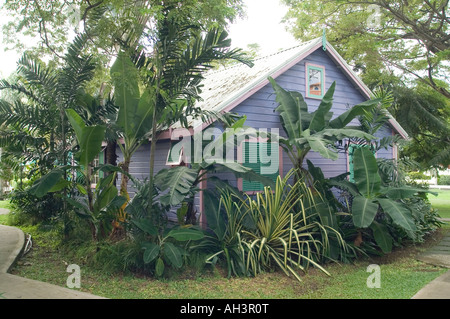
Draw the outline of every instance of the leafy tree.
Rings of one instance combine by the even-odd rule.
[[[450,49],[449,26],[449,13],[448,0],[428,1],[415,0],[403,1],[363,0],[325,1],[302,1],[282,0],[290,8],[285,19],[294,35],[304,41],[320,35],[324,27],[327,31],[327,39],[333,44],[346,60],[351,62],[355,68],[361,71],[363,80],[367,83],[378,81],[382,70],[386,70],[399,76],[404,75],[412,79],[416,79],[432,88],[449,99],[450,95],[448,83]]]
[[[203,33],[199,25],[189,16],[180,16],[175,14],[177,7],[169,6],[162,10],[163,17],[158,22],[156,32],[147,34],[147,42],[151,44],[149,50],[144,49],[137,54],[136,62],[145,72],[145,87],[149,94],[152,113],[151,133],[152,143],[150,153],[150,185],[154,184],[154,166],[158,127],[166,128],[175,123],[180,122],[183,127],[188,127],[188,116],[206,118],[212,114],[195,107],[195,101],[200,99],[199,93],[204,72],[213,68],[216,61],[229,59],[236,60],[251,66],[252,64],[239,49],[230,49],[231,41],[228,37],[227,32],[213,29]],[[154,187],[150,186],[150,201],[153,197],[151,193]]]
[[[67,162],[68,147],[72,140],[73,135],[65,113],[65,109],[72,108],[84,115],[86,120],[95,120],[102,116],[106,111],[95,103],[95,99],[85,93],[84,88],[87,82],[91,79],[95,66],[91,56],[82,55],[82,50],[86,43],[86,36],[80,36],[75,39],[64,58],[65,64],[61,69],[47,66],[38,60],[32,59],[25,54],[19,62],[18,79],[14,84],[4,79],[0,83],[0,90],[6,90],[17,93],[12,101],[0,99],[0,119],[4,125],[1,136],[2,144],[11,152],[25,161],[35,162],[38,166],[39,172],[43,174],[53,167],[56,162],[63,165]]]
[[[449,100],[422,83],[417,83],[417,85],[411,88],[403,86],[393,86],[394,103],[389,109],[409,135],[411,139],[401,149],[401,156],[409,158],[420,164],[422,170],[426,170],[432,168],[446,167],[450,165],[450,104]]]
[[[37,56],[49,55],[53,58],[57,57],[62,58],[72,33],[88,33],[91,44],[90,49],[92,54],[99,54],[105,56],[104,62],[107,63],[116,50],[118,44],[125,42],[138,42],[144,27],[160,17],[162,7],[169,5],[177,6],[177,14],[183,16],[189,13],[198,23],[207,27],[223,27],[243,13],[242,0],[187,0],[183,1],[137,0],[130,1],[120,0],[25,0],[12,0],[4,2],[2,9],[12,18],[3,28],[6,43],[9,47],[22,51],[27,46],[22,37],[18,37],[17,34],[25,35],[40,40],[35,47],[27,48]]]

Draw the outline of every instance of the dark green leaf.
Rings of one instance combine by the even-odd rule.
[[[370,199],[362,196],[357,196],[353,198],[352,209],[352,214],[353,222],[356,227],[363,228],[369,227],[373,221],[378,210],[378,204],[373,202],[374,201]]]
[[[63,175],[63,171],[60,169],[54,169],[49,173],[45,175],[35,182],[31,188],[30,189],[30,193],[38,197],[42,197],[50,191],[61,179]]]
[[[164,245],[164,257],[168,260],[171,265],[177,268],[181,268],[183,263],[183,259],[182,254],[179,248],[173,244],[167,241]]]
[[[393,240],[389,233],[389,232],[386,226],[375,221],[371,224],[370,228],[372,229],[375,241],[376,241],[377,245],[381,248],[384,253],[388,253],[392,251],[392,248]]]
[[[138,228],[147,233],[153,236],[157,236],[158,235],[158,231],[155,225],[148,219],[141,219],[137,220],[132,220],[133,224],[135,224]]]
[[[145,263],[149,263],[153,261],[159,254],[160,250],[160,246],[154,243],[150,242],[147,242],[142,245],[143,249],[145,249],[143,257]]]
[[[204,236],[203,232],[199,230],[191,228],[176,228],[178,229],[173,229],[169,232],[167,236],[175,239],[179,241],[183,241],[196,240],[202,239]]]
[[[375,156],[373,154],[368,148],[364,147],[360,147],[355,150],[353,155],[354,175],[354,179],[360,193],[368,197],[374,196],[380,190],[381,184],[381,179],[378,173],[378,167]]]
[[[390,199],[386,199],[380,198],[378,200],[384,212],[389,215],[392,219],[394,223],[406,230],[412,236],[416,230],[416,226],[413,218],[411,213],[407,207],[403,204],[397,202]]]

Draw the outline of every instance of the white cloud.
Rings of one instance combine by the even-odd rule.
[[[246,48],[247,44],[258,43],[262,52],[272,52],[282,48],[287,48],[296,44],[295,38],[286,31],[284,26],[280,22],[287,11],[286,7],[280,4],[279,0],[244,0],[246,7],[247,19],[240,20],[230,26],[230,35],[233,47],[237,47]]]

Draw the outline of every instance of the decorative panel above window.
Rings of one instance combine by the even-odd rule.
[[[321,66],[309,64],[307,62],[306,67],[306,97],[311,98],[316,98],[321,99],[325,92],[325,67]]]

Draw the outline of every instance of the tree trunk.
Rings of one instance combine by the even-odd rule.
[[[125,209],[130,199],[127,188],[129,179],[126,174],[122,174],[120,190],[120,195],[126,198],[126,202],[120,208],[115,220],[112,223],[113,229],[110,235],[111,239],[119,240],[125,237],[125,231],[121,224],[126,218],[126,214]],[[130,159],[128,158],[123,161],[118,165],[124,172],[129,173]]]

